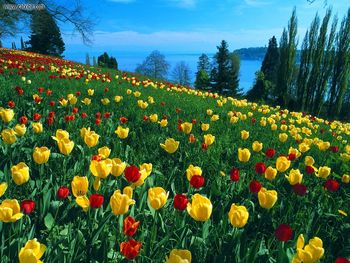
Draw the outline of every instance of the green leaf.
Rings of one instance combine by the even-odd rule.
[[[44,223],[47,228],[50,229],[52,228],[55,222],[55,221],[51,213],[49,213],[45,216],[44,221]]]

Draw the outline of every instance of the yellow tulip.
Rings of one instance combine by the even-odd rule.
[[[12,118],[13,120],[14,115],[14,111],[11,109],[4,109],[0,110],[0,117],[1,117],[3,122],[7,123],[11,122]]]
[[[16,184],[17,185],[21,185],[29,181],[29,167],[23,162],[18,163],[18,164],[11,167],[12,178]]]
[[[101,103],[106,106],[107,105],[111,102],[110,101],[108,98],[103,98],[102,100],[101,98]]]
[[[63,139],[69,139],[69,133],[65,130],[59,129],[57,130],[56,131],[56,136],[52,136],[53,139],[58,142],[59,141]]]
[[[243,149],[239,148],[238,151],[238,158],[240,162],[248,162],[250,158],[251,154],[249,150],[250,149],[245,148]]]
[[[137,91],[133,93],[135,97],[140,97],[141,96],[141,92]]]
[[[213,121],[214,122],[219,120],[219,115],[215,114],[211,116],[211,121]]]
[[[126,186],[123,190],[123,194],[127,195],[130,199],[133,197],[133,188],[129,186]]]
[[[203,136],[204,138],[204,143],[209,146],[209,145],[213,144],[215,140],[215,136],[212,135],[212,134],[208,134]]]
[[[65,138],[63,139],[58,141],[58,147],[61,153],[65,155],[69,155],[72,151],[74,147],[74,142],[69,140],[70,139]]]
[[[310,166],[314,165],[315,161],[313,157],[309,156],[306,156],[304,160],[305,165]]]
[[[322,141],[317,144],[317,145],[319,149],[319,150],[324,151],[328,150],[329,146],[330,148],[330,143],[328,142],[324,142]]]
[[[241,132],[241,139],[243,140],[247,140],[249,137],[249,131],[243,130]]]
[[[301,155],[300,151],[298,149],[291,147],[290,146],[288,154],[295,154],[296,158],[299,158]]]
[[[151,114],[149,118],[150,118],[151,122],[156,123],[158,120],[158,115],[156,114]]]
[[[128,137],[129,132],[129,128],[123,128],[122,126],[118,126],[118,127],[115,132],[118,136],[120,139],[124,139]]]
[[[299,144],[298,148],[300,152],[304,153],[308,151],[310,148],[310,146],[305,143],[300,143],[302,144]]]
[[[93,182],[93,187],[96,192],[100,189],[101,183],[101,178],[99,177],[95,177],[94,184]]]
[[[291,169],[288,176],[286,174],[285,176],[288,181],[289,181],[290,185],[300,184],[302,182],[303,174],[302,175],[299,169]]]
[[[167,138],[165,142],[165,144],[160,144],[161,147],[167,152],[171,154],[175,152],[175,150],[176,152],[179,146],[179,141],[176,141],[172,138]]]
[[[346,184],[348,184],[350,181],[350,176],[346,174],[345,173],[342,177],[342,182]]]
[[[186,134],[187,134],[191,133],[193,125],[194,124],[187,122],[185,122],[181,124],[182,131]]]
[[[103,159],[105,159],[109,157],[111,150],[112,149],[110,149],[106,146],[99,148],[98,151],[98,155]]]
[[[84,135],[84,141],[88,146],[89,147],[93,147],[97,145],[99,140],[99,135],[93,131],[86,131]]]
[[[207,131],[210,127],[210,125],[208,124],[202,123],[201,126],[201,130],[203,131]]]
[[[94,89],[88,89],[87,91],[89,96],[93,96],[94,94]]]
[[[107,177],[111,172],[113,164],[111,159],[105,159],[100,161],[94,160],[93,159],[90,163],[90,170],[92,174],[96,177],[103,179],[107,178]]]
[[[23,124],[16,124],[16,125],[13,129],[16,135],[20,137],[22,137],[26,132],[26,126]]]
[[[129,96],[132,92],[132,90],[128,89],[127,88],[127,93]]]
[[[157,210],[161,208],[165,205],[168,198],[169,192],[167,192],[161,187],[154,187],[148,189],[148,200],[150,205],[153,209]]]
[[[149,96],[148,97],[148,101],[150,104],[154,104],[155,102],[153,97]]]
[[[252,148],[254,152],[259,152],[261,151],[263,147],[263,143],[261,143],[258,141],[254,141],[252,144]]]
[[[88,98],[84,98],[84,100],[80,101],[87,106],[91,104],[91,99]]]
[[[19,263],[39,263],[43,262],[40,259],[43,255],[46,249],[46,246],[38,242],[36,238],[33,239],[28,241],[27,241],[24,247],[22,247],[20,251],[18,256],[19,258]]]
[[[350,154],[350,145],[346,145],[345,148],[346,153],[349,154]]]
[[[276,169],[271,166],[269,166],[265,171],[265,175],[264,173],[265,178],[271,181],[275,179],[277,174],[277,169]]]
[[[276,159],[276,167],[279,172],[284,172],[289,169],[291,163],[290,160],[288,160],[285,156],[281,156]]]
[[[263,187],[259,192],[258,194],[258,198],[260,206],[264,208],[269,209],[273,207],[276,202],[278,198],[278,195],[276,191],[274,190],[267,190],[267,189]]]
[[[279,136],[279,141],[283,143],[287,141],[288,137],[289,136],[285,133],[280,133]]]
[[[341,153],[340,155],[340,159],[344,162],[349,162],[350,160],[350,154],[345,153]]]
[[[140,169],[140,171],[144,170],[146,171],[146,175],[148,176],[152,173],[153,165],[152,163],[143,163],[140,167],[139,171]]]
[[[240,206],[233,204],[232,204],[229,212],[228,215],[230,222],[234,227],[241,228],[245,226],[247,222],[249,217],[249,213],[246,208],[245,206]]]
[[[112,161],[112,166],[111,173],[112,175],[117,177],[121,175],[124,171],[126,167],[126,163],[121,161],[119,158],[113,158]]]
[[[163,119],[159,122],[157,123],[159,123],[161,127],[165,127],[169,124],[168,123],[167,119]]]
[[[118,95],[114,97],[115,102],[118,103],[124,98],[122,96],[118,96]]]
[[[167,255],[166,258],[166,262],[169,263],[191,263],[192,259],[191,251],[187,250],[173,249],[170,253],[169,258]]]
[[[310,239],[308,245],[305,246],[305,242],[304,238],[302,234],[300,234],[297,240],[297,254],[295,254],[292,260],[292,263],[298,263],[303,262],[314,263],[320,260],[324,254],[323,243],[321,239],[317,237]]]
[[[89,184],[88,179],[86,176],[74,176],[74,177],[71,183],[72,191],[72,192],[75,197],[82,196],[86,195],[87,193]]]
[[[50,154],[50,150],[46,147],[35,147],[33,154],[33,158],[36,163],[40,165],[45,163],[48,162]]]
[[[0,197],[2,197],[5,193],[8,187],[8,184],[5,182],[4,182],[0,184]]]
[[[202,169],[198,166],[194,166],[191,164],[190,164],[186,171],[186,174],[188,181],[192,181],[191,180],[194,175],[198,175],[201,176],[202,174]]]
[[[148,103],[142,100],[138,100],[137,102],[138,106],[142,109],[146,109],[148,107]]]
[[[32,124],[32,128],[34,132],[35,133],[39,133],[43,132],[43,125],[39,122],[35,122],[33,123]]]
[[[214,112],[210,109],[209,109],[206,111],[207,115],[211,116],[213,113]]]
[[[199,194],[194,194],[192,198],[192,203],[188,203],[187,207],[187,211],[192,218],[197,221],[206,221],[210,218],[212,211],[213,207],[211,202],[208,198],[203,196]]]
[[[321,166],[323,167],[319,167],[318,172],[316,172],[316,176],[322,178],[326,178],[330,175],[331,171],[331,168],[327,166]]]
[[[131,199],[128,195],[120,192],[120,190],[116,190],[113,194],[110,199],[110,205],[112,209],[113,214],[117,215],[121,215],[127,213],[129,209],[129,206],[135,204],[135,200]]]
[[[71,96],[73,97],[69,98],[69,102],[71,105],[75,105],[76,104],[78,99],[77,98],[76,96]]]
[[[61,99],[60,101],[59,99],[59,103],[62,104],[60,105],[64,107],[67,106],[68,102],[69,101],[65,99]]]
[[[239,118],[235,116],[232,116],[230,119],[230,123],[237,123],[239,120]]]
[[[85,212],[88,211],[89,205],[90,207],[90,202],[88,198],[84,195],[82,196],[77,196],[76,198],[76,202]]]
[[[20,213],[20,206],[17,200],[15,199],[6,199],[2,201],[0,205],[0,221],[3,222],[7,223],[10,222],[14,222],[18,220],[24,216],[22,215],[24,214]]]
[[[15,131],[12,129],[6,129],[2,130],[1,134],[2,140],[3,140],[5,144],[13,144],[17,140]]]

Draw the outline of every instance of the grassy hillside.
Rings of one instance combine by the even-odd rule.
[[[180,253],[174,249],[190,250],[192,262],[292,262],[315,262],[321,258],[321,262],[333,262],[339,257],[350,257],[349,187],[350,159],[350,124],[326,120],[296,112],[203,92],[110,70],[95,68],[27,52],[0,49],[0,203],[0,248],[1,262],[38,262],[39,258],[44,262],[125,262],[134,258],[136,262],[163,262],[170,254],[169,262],[184,262],[181,258],[189,259],[189,252]],[[172,137],[174,142],[165,147],[165,141]],[[35,238],[47,249],[35,242],[26,243]],[[133,226],[131,217],[140,223]]]

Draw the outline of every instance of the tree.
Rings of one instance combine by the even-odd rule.
[[[209,61],[209,57],[205,54],[201,54],[201,55],[199,58],[197,65],[197,70],[196,74],[195,87],[198,89],[206,88],[209,86],[210,82],[210,78],[209,78],[211,66]]]
[[[97,63],[96,58],[97,57],[93,56],[93,66],[97,66]]]
[[[165,60],[165,56],[160,53],[159,51],[155,50],[148,56],[146,58],[142,63],[143,64],[138,64],[135,70],[135,72],[152,78],[159,79],[166,79],[169,67],[169,63]]]
[[[190,70],[189,65],[184,62],[185,61],[179,61],[175,66],[172,72],[172,77],[175,82],[176,83],[185,86],[189,86],[191,78],[190,77]]]
[[[234,96],[237,95],[239,86],[239,79],[240,63],[240,59],[239,55],[235,53],[231,53],[229,59],[229,68],[228,83],[228,87],[230,95]]]
[[[15,42],[12,42],[12,49],[17,49],[16,46]]]
[[[214,90],[220,93],[222,93],[223,90],[228,88],[229,84],[230,72],[230,53],[228,49],[228,45],[226,41],[222,39],[220,46],[217,46],[218,51],[215,55],[215,57],[217,68],[217,72],[215,80],[216,80],[216,86],[215,84]]]
[[[89,66],[91,65],[90,62],[90,58],[88,53],[86,53],[86,55],[85,64]]]
[[[296,39],[297,31],[297,24],[296,9],[294,8],[293,12],[288,24],[288,30],[284,29],[282,35],[280,42],[280,61],[278,71],[278,75],[276,88],[274,94],[277,98],[278,104],[284,107],[288,106],[291,99],[294,99],[295,95],[294,84],[294,77],[296,69],[295,65],[296,49],[297,43]]]
[[[24,42],[22,36],[20,40],[21,46],[21,50],[25,50],[26,48],[26,46]]]
[[[273,86],[271,81],[267,80],[266,79],[263,71],[260,70],[255,73],[255,81],[253,87],[248,91],[246,96],[248,100],[265,103],[267,101],[269,93]]]
[[[51,14],[44,9],[32,12],[31,31],[30,39],[27,43],[29,44],[28,50],[34,52],[49,55],[61,57],[65,49],[64,43],[61,34],[60,30],[57,25]]]
[[[197,65],[197,71],[199,72],[200,70],[204,70],[209,76],[211,67],[210,64],[209,57],[205,54],[204,53],[200,55]]]
[[[7,36],[14,36],[18,31],[20,26],[25,28],[29,26],[30,17],[33,11],[41,10],[46,10],[53,18],[56,21],[72,25],[75,32],[79,33],[84,43],[91,43],[91,39],[94,23],[89,17],[93,17],[89,14],[84,14],[83,3],[79,0],[73,0],[64,5],[61,0],[41,0],[37,1],[29,0],[2,0],[1,4],[7,5],[28,4],[38,4],[35,9],[31,10],[25,8],[21,9],[16,8],[15,10],[8,8],[0,8],[0,38]]]
[[[264,78],[265,80],[269,80],[272,84],[276,85],[277,81],[277,74],[279,63],[279,52],[276,38],[273,36],[269,41],[268,47],[265,56],[263,60],[262,65],[260,70],[264,73]]]
[[[116,58],[112,57],[113,56],[109,57],[109,56],[105,51],[103,54],[99,56],[97,60],[98,66],[109,68],[116,69],[118,69],[118,64]]]

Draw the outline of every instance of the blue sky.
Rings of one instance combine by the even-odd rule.
[[[347,0],[328,0],[326,8],[324,0],[317,0],[312,5],[305,0],[167,0],[82,0],[87,12],[96,23],[94,30],[94,43],[90,46],[85,46],[77,35],[71,36],[72,27],[65,25],[60,25],[66,45],[66,50],[72,53],[77,52],[92,52],[101,50],[126,52],[140,52],[145,53],[157,49],[163,52],[188,53],[215,52],[217,46],[222,39],[228,40],[230,50],[245,47],[265,46],[272,35],[276,35],[278,39],[287,23],[294,5],[297,9],[300,43],[305,32],[317,11],[322,17],[328,6],[333,6],[333,10],[341,19],[345,14],[347,9],[350,5]],[[5,44],[11,43],[12,39],[6,39]]]

